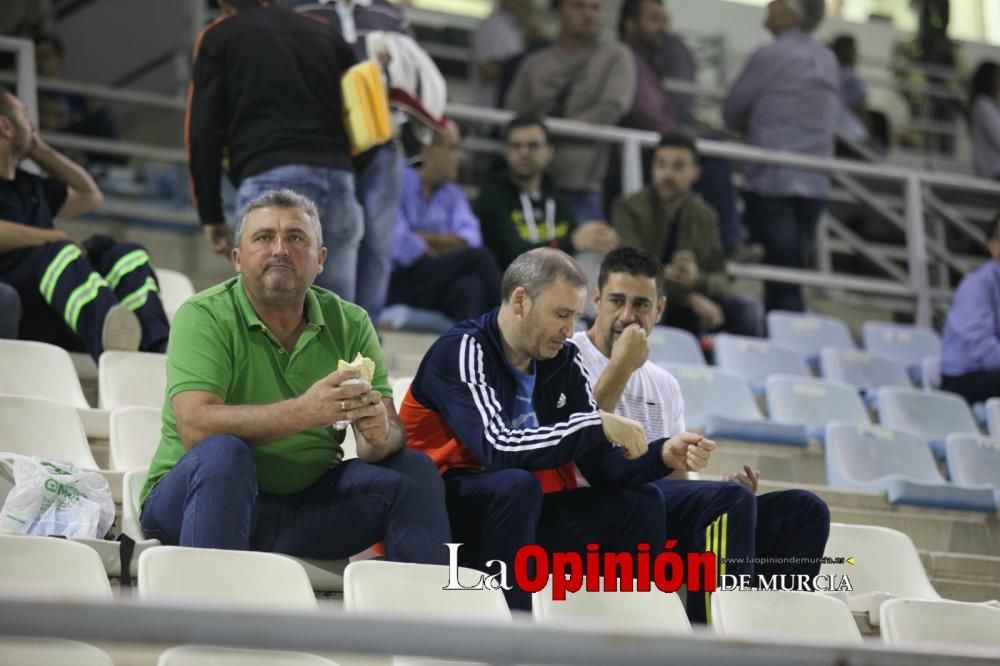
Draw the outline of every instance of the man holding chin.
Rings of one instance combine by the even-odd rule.
[[[289,190],[268,191],[247,204],[237,225],[232,259],[238,275],[188,300],[177,313],[168,348],[167,385],[161,440],[143,490],[141,522],[146,535],[172,545],[268,551],[319,559],[343,559],[383,540],[389,560],[445,564],[450,536],[441,481],[428,457],[405,448],[405,434],[396,414],[377,337],[364,310],[313,284],[326,258],[318,212],[313,202]],[[339,359],[353,359],[359,354],[374,362],[372,382],[362,381],[355,367],[333,371]],[[332,425],[349,422],[356,435],[358,459],[343,461],[343,432]]]

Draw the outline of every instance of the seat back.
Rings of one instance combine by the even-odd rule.
[[[684,416],[689,428],[703,421],[705,415],[713,413],[722,413],[731,418],[753,420],[763,420],[762,415],[749,385],[746,380],[735,374],[709,366],[701,367],[673,364],[662,366],[676,378],[680,386],[684,402]]]
[[[827,315],[802,313],[783,311],[772,311],[767,314],[767,321],[769,338],[774,342],[797,350],[803,358],[815,358],[823,347],[828,347],[846,350],[856,350],[849,330],[845,323],[839,319]]]
[[[169,321],[173,320],[175,313],[188,298],[196,293],[193,284],[188,276],[178,271],[162,268],[155,268],[154,271],[159,282],[160,298]]]
[[[979,434],[979,430],[971,410],[965,400],[954,394],[942,391],[908,389],[896,387],[884,387],[878,390],[878,411],[880,423],[888,427],[906,430],[919,434],[926,440],[942,438],[951,433],[972,433]]]
[[[984,438],[973,434],[950,434],[946,439],[946,456],[950,479],[955,483],[963,486],[990,485],[996,490],[1000,490],[1000,440]]]
[[[162,408],[165,400],[166,386],[166,354],[143,352],[106,351],[101,355],[98,372],[99,382],[99,403],[102,409],[112,409],[125,406],[136,406]]]
[[[863,337],[865,351],[895,360],[908,368],[919,367],[924,357],[941,355],[941,342],[939,336],[932,330],[911,325],[874,321],[868,321],[863,324]]]
[[[893,599],[882,604],[880,608],[880,625],[883,642],[890,645],[919,642],[944,643],[963,646],[992,646],[1000,648],[1000,609],[989,605],[945,600]]]
[[[109,655],[96,647],[85,643],[51,638],[37,639],[3,638],[0,642],[0,663],[12,665],[49,666],[65,666],[69,664],[76,666],[113,666],[113,662]]]
[[[393,393],[393,400],[395,408],[398,414],[402,405],[402,403],[413,379],[411,375],[410,377],[403,377],[394,379],[391,385]]]
[[[692,629],[683,604],[676,593],[664,593],[654,589],[648,592],[618,592],[588,591],[584,589],[568,594],[564,600],[557,601],[552,598],[552,586],[551,579],[544,589],[532,594],[532,614],[536,621],[546,623],[572,623],[581,618],[599,620],[609,624],[624,624],[632,628],[665,633],[691,633]]]
[[[40,342],[2,339],[0,345],[0,394],[43,398],[80,408],[89,408],[72,359],[67,351],[54,345]]]
[[[143,600],[278,610],[309,611],[317,608],[316,599],[303,566],[289,557],[273,553],[166,546],[145,549],[139,556],[138,571],[138,597]]]
[[[112,410],[110,420],[110,468],[118,470],[126,470],[148,466],[160,442],[162,422],[162,417],[160,408],[142,407],[121,407]]]
[[[911,382],[904,366],[894,360],[860,351],[825,347],[820,352],[820,363],[821,373],[824,378],[843,382],[866,391],[873,391],[883,386],[912,387]]]
[[[939,390],[941,387],[942,378],[940,368],[940,358],[936,356],[929,356],[923,358],[920,365],[921,369],[922,387],[926,389]]]
[[[730,335],[723,333],[716,336],[715,347],[716,364],[721,368],[745,379],[756,387],[762,387],[767,377],[772,374],[783,374],[807,377],[811,375],[805,362],[796,350],[756,338]]]
[[[95,550],[83,544],[63,539],[9,534],[0,534],[0,588],[7,594],[27,593],[34,597],[42,597],[63,600],[67,599],[100,601],[112,599],[112,593],[103,562]],[[19,663],[4,661],[0,658],[0,663]]]
[[[443,589],[449,582],[449,570],[448,566],[368,560],[349,563],[344,578],[344,607],[348,612],[374,614],[382,616],[413,617],[425,619],[461,619],[510,620],[511,616],[502,591],[491,589],[466,590],[459,594]],[[471,586],[485,574],[460,566],[458,573],[461,585]]]
[[[1000,437],[1000,397],[994,397],[988,399],[985,404],[987,427],[989,434],[993,437]]]
[[[36,455],[90,469],[99,468],[91,452],[82,424],[75,408],[66,404],[40,398],[0,395],[0,450],[28,456]]]
[[[648,337],[649,353],[649,360],[659,365],[667,363],[700,366],[707,365],[697,337],[689,331],[678,328],[656,325]]]
[[[715,633],[758,637],[768,635],[822,640],[826,642],[862,644],[861,634],[847,605],[842,601],[829,596],[812,592],[754,590],[750,591],[718,591],[712,594],[711,602],[712,614],[712,627]]]
[[[249,650],[229,648],[200,646],[178,646],[162,652],[156,666],[336,666],[336,662],[314,655],[304,653],[266,650]]]
[[[929,599],[941,598],[930,583],[913,541],[905,533],[879,526],[832,523],[824,554],[830,558],[853,557],[855,563],[833,564],[823,564],[820,571],[822,575],[849,576],[853,590],[849,595],[853,596],[876,592],[885,592],[896,596]]]
[[[122,502],[122,532],[138,542],[146,539],[140,522],[141,510],[139,503],[139,497],[148,475],[148,468],[131,469],[124,474],[123,479]]]
[[[835,422],[827,425],[825,442],[828,483],[836,487],[852,487],[851,481],[866,482],[892,475],[899,475],[915,481],[940,483],[944,481],[924,440],[911,432],[876,426],[867,426],[841,422]]]
[[[840,421],[865,425],[871,424],[868,414],[856,389],[847,384],[834,381],[784,375],[770,375],[766,381],[768,411],[772,420],[781,423],[798,423],[805,424],[810,432],[823,427],[829,422]]]

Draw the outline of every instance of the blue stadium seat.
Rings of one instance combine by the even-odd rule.
[[[822,348],[827,347],[846,350],[855,350],[856,346],[846,325],[839,319],[827,315],[780,311],[770,311],[767,316],[769,338],[774,342],[797,350],[812,367],[818,367],[819,355]]]
[[[946,450],[949,475],[953,482],[959,485],[970,486],[986,485],[992,487],[996,500],[1000,505],[1000,440],[985,438],[969,434],[951,434],[946,439]]]
[[[993,490],[987,486],[967,487],[948,483],[942,478],[924,441],[917,435],[895,429],[837,422],[827,425],[826,442],[826,454],[827,482],[831,487],[886,492],[888,502],[942,508],[992,512],[997,508]]]
[[[1000,397],[995,397],[987,400],[985,404],[985,413],[987,426],[987,430],[992,437],[1000,437]]]
[[[715,360],[719,367],[743,378],[750,383],[758,394],[763,393],[766,379],[770,374],[783,374],[810,377],[811,374],[805,362],[797,351],[788,347],[757,338],[731,335],[723,333],[718,335],[715,340]]]
[[[893,386],[910,387],[911,383],[904,366],[893,360],[864,352],[825,347],[820,351],[820,361],[821,373],[824,378],[844,382],[853,386],[860,391],[868,403],[873,405],[877,388],[884,386]]]
[[[648,339],[650,351],[649,359],[658,365],[669,363],[675,363],[698,366],[707,366],[706,362],[697,337],[688,331],[683,329],[657,325],[653,330]]]
[[[922,374],[921,363],[927,356],[941,356],[941,342],[939,336],[932,330],[911,325],[899,324],[877,321],[868,321],[863,324],[864,347],[866,351],[893,359],[903,364],[910,374],[914,384],[922,384]]]
[[[783,375],[771,375],[766,379],[768,411],[772,420],[781,423],[804,425],[810,438],[824,442],[827,422],[840,421],[863,425],[870,425],[870,420],[865,407],[856,390],[848,384],[829,380]]]
[[[684,400],[686,425],[690,428],[703,430],[706,437],[718,439],[728,439],[805,447],[809,441],[804,426],[773,423],[763,417],[747,382],[734,374],[712,367],[696,367],[678,364],[666,364],[665,368],[678,380]]]
[[[909,389],[896,387],[882,387],[877,393],[879,421],[884,426],[907,431],[915,434],[927,441],[938,460],[944,460],[945,456],[944,438],[952,433],[965,433],[980,434],[975,419],[967,403],[961,397],[951,393],[939,391]]]

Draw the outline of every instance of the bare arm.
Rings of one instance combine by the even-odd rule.
[[[57,218],[64,219],[71,218],[94,210],[102,203],[103,196],[97,184],[85,169],[57,151],[36,136],[28,156],[54,179],[64,183],[68,189],[66,201],[56,214]]]
[[[460,250],[467,247],[466,241],[457,235],[450,233],[420,232],[416,232],[427,244],[432,251],[436,254]]]
[[[392,398],[381,398],[380,402],[364,409],[370,416],[363,416],[354,422],[353,426],[355,430],[358,458],[366,462],[376,462],[385,458],[400,450],[405,446],[406,438],[405,429],[396,413]]]
[[[358,371],[352,368],[334,372],[317,382],[302,396],[280,402],[262,405],[226,405],[221,396],[205,391],[186,391],[176,394],[172,400],[178,432],[185,449],[190,450],[209,436],[224,433],[236,436],[252,447],[262,446],[309,429],[326,427],[340,421],[354,420],[349,415],[352,409],[358,410],[367,404],[368,386],[364,384],[339,386],[342,381],[358,378]]]
[[[40,228],[14,222],[0,220],[0,254],[27,247],[35,247],[50,242],[62,240],[72,241],[72,238],[63,230]]]
[[[613,346],[608,365],[596,383],[594,390],[594,396],[601,409],[610,412],[614,412],[631,375],[647,361],[649,350],[645,330],[634,324],[625,328]]]

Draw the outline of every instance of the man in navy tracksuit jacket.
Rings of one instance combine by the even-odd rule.
[[[504,275],[501,307],[475,320],[464,321],[442,336],[426,354],[399,411],[407,430],[408,445],[431,456],[444,478],[453,539],[464,544],[459,563],[482,569],[492,559],[506,562],[510,571],[518,547],[536,542],[550,551],[584,551],[587,543],[599,543],[601,552],[634,552],[639,543],[649,543],[654,554],[663,546],[665,518],[663,497],[650,481],[664,477],[675,468],[699,469],[704,467],[715,444],[691,433],[653,441],[641,455],[645,444],[641,426],[598,410],[576,348],[567,343],[584,302],[586,280],[578,265],[566,253],[546,248],[528,252],[514,261]],[[529,609],[530,598],[515,588],[506,594],[512,608]],[[577,470],[590,486],[578,487]],[[643,446],[632,446],[638,437]]]

